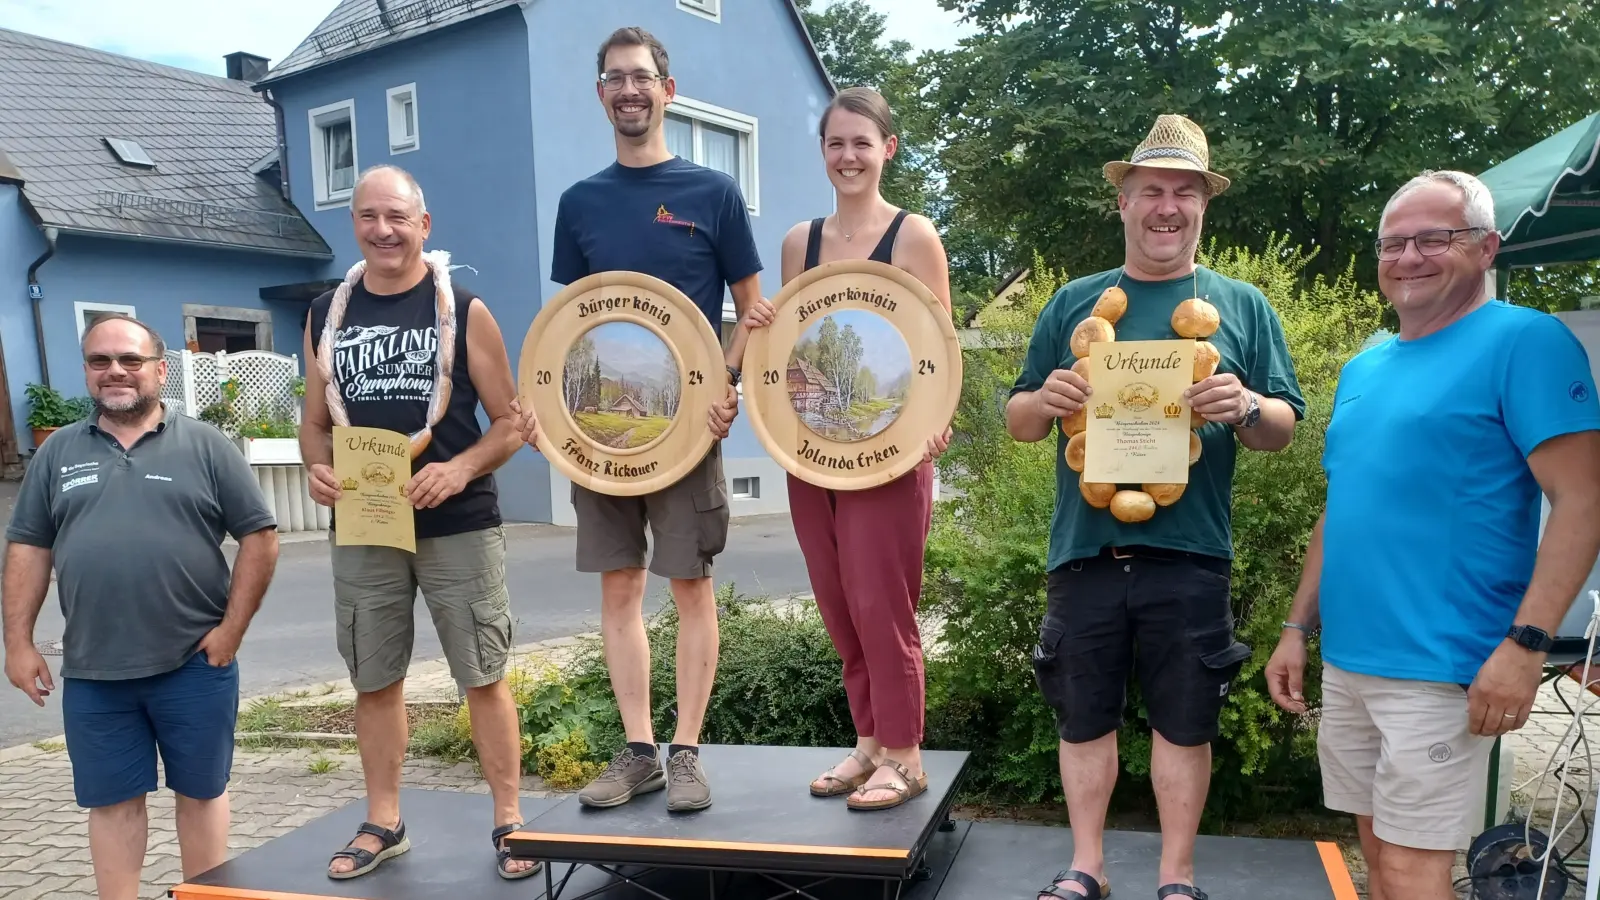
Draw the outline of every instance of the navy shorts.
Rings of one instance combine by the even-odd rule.
[[[1231,564],[1227,559],[1149,548],[1130,548],[1064,564],[1048,574],[1047,607],[1033,656],[1036,680],[1046,702],[1055,711],[1060,739],[1069,743],[1089,742],[1117,730],[1123,724],[1128,684],[1136,677],[1152,729],[1175,746],[1198,746],[1217,739],[1218,719],[1231,685],[1251,651],[1235,638],[1231,598]]]
[[[230,779],[239,699],[239,673],[237,659],[222,667],[211,666],[203,652],[199,652],[175,671],[145,678],[111,681],[64,678],[62,701],[65,737],[72,767],[77,804],[85,808],[107,807],[157,790],[157,754],[165,770],[165,785],[178,795],[203,800],[221,797]]]

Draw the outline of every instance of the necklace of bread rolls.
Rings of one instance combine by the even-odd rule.
[[[1137,523],[1151,519],[1159,507],[1171,506],[1180,499],[1186,489],[1186,484],[1142,484],[1138,490],[1120,489],[1116,484],[1084,482],[1080,476],[1080,492],[1089,505],[1098,509],[1108,509],[1120,522]],[[1218,330],[1220,323],[1218,310],[1198,294],[1197,269],[1195,275],[1194,296],[1180,303],[1173,312],[1170,324],[1178,336],[1196,340],[1193,379],[1195,383],[1213,375],[1220,363],[1220,352],[1208,339]],[[1097,300],[1088,317],[1078,323],[1071,334],[1070,349],[1076,360],[1071,368],[1087,381],[1089,377],[1089,348],[1092,343],[1115,341],[1115,325],[1127,309],[1127,294],[1120,288],[1120,273],[1118,283],[1106,289]],[[1064,454],[1068,467],[1081,475],[1085,461],[1087,408],[1086,404],[1074,414],[1060,420],[1062,429],[1069,438]],[[1208,421],[1191,409],[1189,463],[1191,467],[1200,459],[1202,444],[1197,432]]]

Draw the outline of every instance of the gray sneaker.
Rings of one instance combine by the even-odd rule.
[[[669,780],[667,787],[667,810],[675,812],[700,810],[711,806],[710,790],[697,754],[687,750],[682,750],[669,757],[667,765]]]
[[[579,793],[579,802],[588,807],[607,808],[622,805],[638,795],[659,790],[666,786],[665,775],[656,757],[641,757],[625,746],[613,759],[605,771]]]

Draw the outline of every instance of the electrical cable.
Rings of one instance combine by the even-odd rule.
[[[1557,776],[1554,807],[1551,816],[1547,842],[1543,851],[1531,857],[1531,861],[1542,863],[1536,900],[1544,900],[1546,880],[1552,864],[1571,881],[1576,881],[1566,863],[1572,854],[1563,855],[1556,849],[1564,835],[1581,820],[1587,837],[1590,827],[1584,809],[1589,797],[1567,781],[1580,744],[1583,749],[1585,787],[1587,792],[1593,792],[1593,751],[1583,726],[1584,715],[1592,708],[1600,704],[1600,698],[1591,689],[1590,669],[1593,662],[1597,639],[1600,635],[1600,591],[1592,590],[1588,593],[1594,607],[1584,635],[1589,643],[1583,661],[1580,683],[1586,695],[1575,708],[1561,695],[1559,685],[1554,688],[1563,705],[1572,713],[1567,729],[1551,754],[1538,778],[1540,785],[1530,803],[1529,814],[1524,824],[1525,845],[1531,853],[1534,846],[1533,825],[1538,802],[1553,775]],[[1575,814],[1570,815],[1565,824],[1561,824],[1562,803],[1569,789],[1576,798]],[[1558,752],[1564,748],[1568,750],[1564,755]]]

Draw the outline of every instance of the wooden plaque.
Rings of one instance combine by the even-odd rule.
[[[865,490],[897,479],[922,462],[928,440],[942,434],[955,413],[962,386],[962,356],[951,316],[928,287],[898,267],[870,260],[839,260],[810,269],[789,282],[772,300],[777,315],[772,325],[752,332],[742,367],[745,400],[753,429],[770,453],[788,472],[813,485],[836,490]]]
[[[661,490],[680,480],[704,459],[715,439],[706,421],[711,404],[725,399],[729,382],[720,342],[702,312],[685,294],[663,280],[637,272],[613,271],[590,275],[564,288],[539,311],[526,336],[519,361],[518,384],[521,402],[532,406],[539,423],[539,449],[570,481],[594,491],[614,496],[636,496]]]

